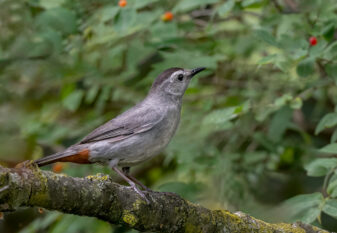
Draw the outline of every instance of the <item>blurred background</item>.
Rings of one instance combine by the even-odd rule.
[[[270,222],[301,220],[337,232],[337,143],[337,111],[337,61],[337,2],[332,0],[100,0],[0,0],[0,165],[11,167],[20,162],[39,158],[61,150],[79,140],[96,127],[124,111],[144,98],[156,76],[169,67],[193,68],[204,65],[208,69],[193,80],[185,96],[179,130],[165,152],[154,159],[132,169],[132,174],[154,190],[176,192],[191,201],[213,209],[239,210]],[[127,228],[115,226],[93,218],[74,216],[36,208],[25,209],[5,214],[0,223],[0,232],[9,233],[73,233],[138,232]],[[59,163],[44,169],[79,177],[101,173],[108,173],[117,181],[123,184],[113,172],[102,166]]]

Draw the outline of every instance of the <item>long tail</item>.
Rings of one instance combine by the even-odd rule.
[[[52,163],[59,162],[69,162],[85,164],[86,163],[92,163],[88,160],[89,156],[89,150],[87,149],[85,149],[80,151],[68,150],[61,152],[56,153],[46,157],[41,158],[35,161],[34,161],[39,167],[47,165]]]

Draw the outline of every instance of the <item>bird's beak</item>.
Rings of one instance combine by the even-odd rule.
[[[192,77],[196,75],[198,73],[206,69],[205,67],[200,67],[198,68],[192,69],[190,73],[190,77]]]

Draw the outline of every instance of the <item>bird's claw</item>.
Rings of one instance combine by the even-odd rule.
[[[151,189],[144,185],[140,183],[141,184],[139,184],[141,188],[145,191],[149,192],[153,192]]]
[[[133,187],[132,185],[133,190],[139,194],[147,203],[148,204],[150,204],[150,202],[145,195],[141,190],[137,188],[138,187],[134,185]]]

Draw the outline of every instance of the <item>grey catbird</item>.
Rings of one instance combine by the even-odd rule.
[[[129,174],[129,167],[140,163],[155,156],[163,150],[165,146],[169,143],[176,130],[179,123],[181,110],[182,98],[192,77],[206,68],[198,68],[190,70],[181,68],[170,68],[161,73],[155,80],[147,96],[144,100],[120,115],[104,124],[96,129],[76,144],[72,145],[64,151],[39,159],[35,161],[38,166],[42,166],[56,162],[93,163],[98,163],[107,164],[124,179],[128,182],[133,189],[141,196],[146,199],[145,195],[137,188],[136,183],[146,190],[147,188]],[[118,167],[122,167],[122,172]]]

